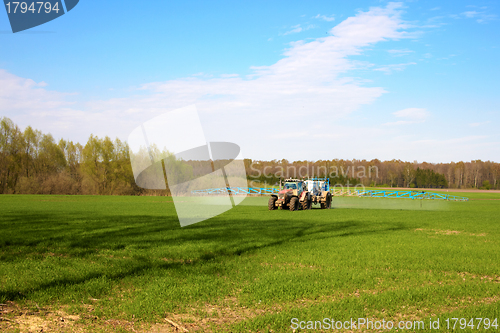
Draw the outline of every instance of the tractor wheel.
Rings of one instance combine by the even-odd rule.
[[[298,198],[296,197],[292,197],[294,198],[291,198],[289,206],[290,207],[290,211],[294,211],[297,210],[298,206]]]
[[[308,194],[304,201],[302,203],[302,208],[303,210],[307,210],[311,209],[312,204],[311,199],[311,198],[310,194]]]
[[[269,198],[268,207],[269,210],[275,210],[276,208],[275,203],[277,200],[278,199],[274,196],[273,196]]]
[[[326,197],[326,205],[325,205],[326,207],[324,208],[331,209],[332,197],[331,193],[328,193]]]

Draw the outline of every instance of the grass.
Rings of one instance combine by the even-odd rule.
[[[465,202],[437,202],[400,199],[334,198],[333,206],[346,208],[292,212],[284,211],[268,211],[266,197],[247,198],[241,205],[215,218],[183,228],[179,227],[171,197],[159,197],[0,195],[0,303],[4,304],[1,314],[0,329],[15,332],[26,328],[28,317],[54,331],[148,331],[154,329],[175,329],[165,319],[190,330],[211,331],[291,331],[291,319],[308,320],[367,318],[391,320],[424,320],[427,325],[429,318],[474,317],[500,318],[500,234],[498,193],[463,193],[472,200]],[[52,326],[54,316],[67,318],[67,326]],[[441,326],[440,332],[451,331]]]

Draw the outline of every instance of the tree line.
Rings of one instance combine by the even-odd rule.
[[[91,135],[85,145],[62,139],[57,142],[50,134],[45,134],[29,126],[23,131],[8,118],[2,118],[0,122],[0,193],[65,194],[118,194],[129,195],[142,193],[141,189],[136,186],[134,180],[129,159],[129,150],[127,144],[117,139],[113,141],[108,137],[101,138]]]
[[[500,189],[500,163],[489,161],[474,160],[469,162],[431,163],[424,162],[420,163],[397,160],[381,161],[377,159],[369,160],[360,160],[356,159],[350,160],[339,159],[312,161],[290,161],[284,159],[268,161],[245,161],[249,180],[273,185],[283,178],[328,177],[331,184],[336,184],[344,186],[353,186],[360,184],[367,186],[425,188],[451,188]]]
[[[0,193],[63,194],[148,195],[168,195],[170,190],[149,190],[138,187],[135,182],[130,161],[130,153],[128,145],[118,139],[112,140],[108,137],[101,138],[91,135],[85,145],[62,139],[56,141],[51,134],[45,134],[29,126],[22,131],[10,119],[3,117],[0,121]],[[329,177],[332,184],[398,187],[474,188],[499,189],[500,164],[489,161],[452,162],[435,164],[427,163],[407,162],[399,160],[385,161],[375,160],[344,160],[340,159],[313,161],[298,161],[290,162],[286,160],[256,161],[245,159],[248,180],[274,185],[281,179],[291,177]]]

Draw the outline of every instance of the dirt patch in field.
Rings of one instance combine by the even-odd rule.
[[[91,309],[87,309],[78,315],[70,315],[63,310],[51,311],[39,308],[34,311],[19,308],[15,303],[11,302],[0,306],[0,332],[53,332],[57,333],[68,332],[114,332],[118,330],[123,332],[156,333],[185,332],[217,332],[233,324],[267,314],[279,313],[292,308],[298,309],[313,306],[318,303],[338,301],[347,298],[358,298],[365,294],[376,294],[392,290],[392,288],[385,288],[381,290],[357,290],[347,293],[340,293],[314,299],[301,299],[285,304],[265,305],[249,308],[240,304],[236,296],[227,298],[215,304],[206,303],[190,309],[185,313],[168,313],[161,323],[147,323],[123,320],[93,317]],[[452,299],[444,305],[428,308],[405,305],[401,306],[401,311],[388,318],[384,309],[366,309],[366,318],[392,320],[396,322],[404,320],[419,320],[452,311],[482,304],[492,304],[500,301],[500,295],[478,299],[470,298],[472,297]],[[484,276],[463,272],[450,272],[450,274],[457,274],[465,279],[480,279],[490,283],[500,282],[500,276]]]
[[[309,265],[305,265],[301,263],[290,262],[280,263],[271,263],[263,262],[262,261],[261,266],[265,267],[274,268],[292,269],[301,268],[307,268],[313,270],[318,268],[317,266]]]
[[[53,332],[57,333],[68,332],[114,332],[118,330],[123,332],[156,333],[185,332],[217,332],[222,328],[243,320],[254,318],[264,313],[279,312],[277,307],[269,307],[257,309],[240,305],[236,297],[224,299],[220,304],[205,304],[200,307],[190,309],[189,313],[180,314],[170,313],[166,315],[162,322],[156,323],[147,323],[115,319],[99,318],[93,315],[91,307],[86,307],[81,315],[70,315],[63,310],[57,310],[38,309],[34,311],[17,306],[14,302],[9,302],[0,306],[0,332],[19,332],[23,333],[42,332]]]
[[[278,306],[269,306],[258,308],[250,308],[240,305],[236,297],[225,298],[220,304],[212,304],[208,303],[197,309],[192,308],[189,314],[167,314],[165,321],[169,323],[174,327],[178,329],[178,332],[188,331],[211,332],[217,332],[222,328],[241,321],[251,319],[263,314],[272,313],[279,313],[282,309]]]
[[[403,321],[426,320],[428,324],[429,317],[436,317],[445,313],[467,308],[467,307],[488,304],[496,303],[500,301],[500,296],[494,296],[479,299],[475,299],[471,297],[463,298],[458,298],[453,300],[453,305],[443,306],[436,308],[421,308],[414,306],[402,306],[403,311],[398,313],[390,319],[385,319],[397,322]],[[374,311],[373,316],[373,320],[381,320],[384,316],[384,310],[380,311]]]
[[[118,331],[123,332],[152,333],[163,333],[184,332],[180,327],[176,327],[167,322],[154,324],[114,319],[102,319],[86,313],[79,315],[71,315],[62,310],[57,310],[51,311],[38,308],[35,312],[26,308],[21,308],[11,301],[4,304],[0,304],[0,332],[19,332],[24,333],[45,332],[62,333],[70,332],[74,333],[97,332],[114,332]]]
[[[482,281],[489,282],[493,282],[500,283],[500,276],[480,275],[467,272],[459,272],[455,274],[457,274],[462,277],[465,282],[466,278],[473,279],[479,279]]]
[[[485,233],[475,234],[461,231],[451,230],[429,229],[426,229],[418,228],[413,231],[417,231],[424,232],[429,234],[446,235],[460,235],[458,234],[469,236],[484,237],[488,235]]]
[[[80,315],[70,315],[61,310],[53,312],[48,311],[39,308],[35,311],[19,308],[14,302],[8,302],[0,306],[0,331],[5,332],[15,331],[26,332],[86,332],[83,327],[79,327],[77,323],[80,319]]]

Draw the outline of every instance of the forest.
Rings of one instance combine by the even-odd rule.
[[[298,161],[290,162],[284,159],[269,161],[246,161],[248,179],[262,183],[275,184],[282,178],[329,177],[331,185],[354,186],[360,184],[364,186],[377,187],[430,188],[454,188],[499,189],[498,178],[500,174],[500,164],[489,161],[474,160],[469,162],[429,163],[408,162],[399,160],[381,161],[377,159],[371,160],[349,160],[339,159],[314,161]]]
[[[51,134],[45,134],[29,126],[22,130],[8,118],[3,117],[0,122],[0,194],[88,194],[111,195],[169,195],[169,190],[146,190],[136,186],[130,161],[129,149],[126,143],[117,139],[113,140],[108,137],[101,138],[91,135],[85,145],[62,139],[56,141]],[[353,186],[359,184],[370,186],[427,188],[454,188],[499,189],[500,163],[479,160],[442,163],[411,162],[398,160],[385,161],[375,160],[349,160],[339,159],[312,161],[289,161],[285,159],[266,161],[244,159],[248,180],[258,182],[259,186],[277,184],[279,180],[288,177],[329,177],[332,185]]]

